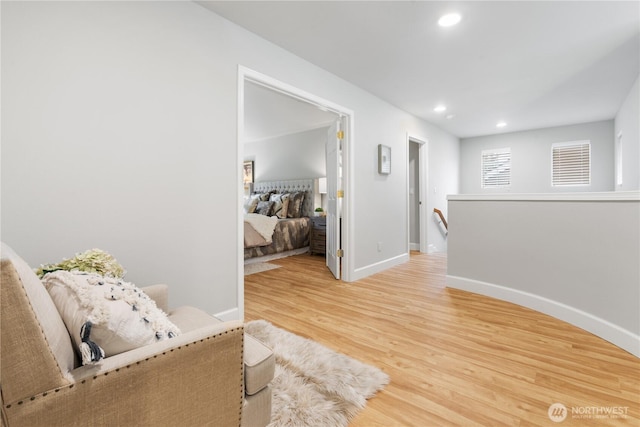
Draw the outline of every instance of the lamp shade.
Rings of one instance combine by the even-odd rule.
[[[318,190],[320,194],[326,194],[327,192],[327,178],[325,177],[323,177],[318,179]]]

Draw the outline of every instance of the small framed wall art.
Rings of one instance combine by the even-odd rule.
[[[383,174],[388,175],[391,171],[391,147],[380,144],[378,146],[378,170],[379,174]]]
[[[243,178],[243,183],[246,185],[254,182],[254,161],[244,161]]]

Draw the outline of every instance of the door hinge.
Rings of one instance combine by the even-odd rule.
[[[337,193],[336,197],[339,198],[343,198],[344,196],[344,190],[337,190]]]
[[[344,256],[344,252],[343,249],[337,249],[336,254],[337,257],[342,257]]]
[[[337,132],[337,137],[340,141],[341,140],[344,138],[344,131],[341,130]]]

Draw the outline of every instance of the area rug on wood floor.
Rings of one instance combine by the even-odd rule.
[[[276,327],[263,319],[246,323],[245,331],[272,348],[276,357],[276,371],[272,386],[273,393],[271,422],[268,427],[296,426],[325,426],[346,427],[351,419],[365,406],[367,400],[389,383],[389,377],[379,369],[333,351],[317,343]]]
[[[278,268],[282,266],[265,262],[259,262],[261,263],[245,264],[244,267],[244,275],[249,275]]]

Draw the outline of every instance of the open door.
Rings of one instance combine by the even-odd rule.
[[[420,140],[408,134],[407,137],[407,155],[409,160],[408,169],[408,176],[407,187],[409,191],[407,200],[408,216],[408,250],[418,250],[423,253],[428,253],[427,237],[428,227],[427,219],[431,217],[427,215],[428,181],[428,140]]]
[[[342,118],[340,118],[330,127],[326,147],[326,165],[328,206],[326,226],[326,264],[337,280],[341,278],[341,259],[342,255],[341,238],[341,217],[343,190],[342,185],[341,144],[344,134],[342,122]]]

